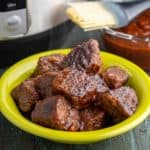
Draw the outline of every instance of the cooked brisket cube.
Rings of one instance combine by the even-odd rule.
[[[32,75],[35,76],[40,75],[47,72],[57,72],[61,70],[61,65],[60,65],[62,62],[64,58],[64,55],[58,54],[54,54],[52,55],[40,57],[38,61],[38,65],[36,69],[34,74]]]
[[[103,72],[103,77],[105,81],[110,88],[118,88],[122,86],[127,82],[128,78],[129,77],[127,72],[121,68],[117,66],[112,66],[108,68]]]
[[[95,130],[100,129],[104,127],[104,123],[106,118],[106,115],[104,111],[98,107],[94,106],[90,106],[90,107],[84,109],[80,111],[80,115],[81,119],[83,122],[83,130],[87,131],[90,130]]]
[[[78,110],[71,107],[71,109],[69,113],[69,115],[66,121],[66,127],[68,127],[68,129],[66,130],[71,131],[79,131],[81,128],[82,124],[80,119],[79,112]]]
[[[72,66],[76,68],[81,71],[87,70],[85,71],[88,73],[97,73],[99,71],[102,64],[102,63],[99,52],[99,45],[97,41],[93,39],[88,40],[90,41],[85,42],[80,45],[78,45],[73,49],[72,50],[65,58],[63,62],[63,66],[64,68],[70,66]]]
[[[103,93],[100,100],[100,104],[103,109],[111,116],[113,117],[115,122],[119,122],[131,116],[135,111],[138,103],[138,99],[135,92],[132,88],[124,86],[125,87],[117,88],[119,89],[110,90],[109,92]]]
[[[52,80],[56,77],[57,73],[55,72],[48,72],[39,76],[35,79],[35,85],[39,92],[43,99],[44,98],[50,96],[52,96],[52,91],[53,93],[52,88]]]
[[[30,79],[26,80],[16,87],[12,92],[12,96],[18,105],[21,111],[24,112],[30,112],[37,100],[38,101],[40,99],[39,95],[36,90],[35,85],[34,79]]]
[[[96,99],[97,93],[102,93],[108,90],[108,88],[100,76],[98,75],[89,76],[89,75],[82,71],[80,71],[74,68],[66,68],[57,75],[53,81],[52,86],[53,84],[53,88],[56,93],[62,94],[68,98],[71,102],[73,106],[77,109],[81,109],[86,107],[92,103]]]
[[[35,109],[33,111],[31,117],[33,122],[40,124],[40,125],[52,128],[61,130],[65,130],[76,131],[80,129],[80,117],[78,111],[74,109],[72,109],[70,103],[63,97],[58,95],[56,96],[48,97],[43,100],[40,101],[36,103]]]

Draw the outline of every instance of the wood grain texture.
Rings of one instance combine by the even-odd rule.
[[[107,140],[92,144],[78,145],[73,145],[61,144],[49,141],[48,140],[37,137],[24,132],[14,126],[10,123],[0,114],[0,150],[58,150],[110,150],[150,150],[150,117],[145,120],[142,124],[131,131],[120,136],[112,138]],[[71,27],[71,28],[65,37],[65,38],[61,39],[61,41],[57,41],[57,37],[55,37],[55,33],[51,33],[50,38],[51,36],[51,40],[49,44],[49,48],[65,48],[72,47],[77,44],[84,40],[91,38],[95,38],[96,39],[101,43],[101,47],[104,48],[101,38],[100,31],[86,32],[85,34],[80,28],[67,25],[61,30],[57,31],[61,34],[66,34],[67,30]],[[4,68],[0,68],[0,74],[2,74],[5,69]]]
[[[150,122],[150,117],[143,123],[139,126],[133,130],[120,136],[112,138],[107,140],[92,144],[78,145],[73,145],[61,144],[57,143],[31,135],[22,131],[11,124],[1,115],[0,116],[0,150],[58,150],[56,149],[65,150],[150,150],[150,126],[149,128]]]

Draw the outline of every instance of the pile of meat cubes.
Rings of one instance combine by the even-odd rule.
[[[95,130],[100,129],[105,127],[119,122],[131,116],[135,111],[138,103],[138,99],[134,90],[130,87],[125,85],[129,77],[126,71],[121,68],[117,66],[111,66],[107,68],[103,69],[102,65],[103,63],[100,56],[99,51],[99,45],[97,41],[91,38],[90,40],[79,45],[72,49],[72,51],[66,56],[59,54],[55,54],[39,58],[38,64],[36,69],[33,75],[28,79],[23,82],[19,85],[12,91],[12,95],[22,113],[27,114],[32,121],[43,126],[50,128],[59,130],[74,131],[80,131]]]

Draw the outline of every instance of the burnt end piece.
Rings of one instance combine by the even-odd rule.
[[[110,90],[110,91],[103,94],[102,95],[100,100],[100,104],[103,109],[111,116],[113,117],[114,121],[115,122],[119,122],[131,116],[135,111],[138,103],[138,99],[135,92],[132,88],[124,86],[124,87],[119,88],[114,90]]]
[[[79,114],[77,110],[71,108],[71,106],[65,98],[61,96],[57,95],[57,96],[48,97],[45,99],[36,103],[35,109],[33,110],[31,115],[32,121],[46,127],[49,127],[54,129],[63,130],[76,131],[80,129],[80,118]]]
[[[42,98],[49,97],[47,96],[52,96],[53,91],[52,88],[52,80],[56,77],[57,73],[55,72],[48,72],[44,74],[39,76],[35,79],[35,85]]]
[[[77,109],[81,109],[86,107],[92,103],[96,99],[97,93],[102,93],[108,91],[108,88],[104,82],[100,77],[99,75],[95,75],[91,76],[88,75],[84,72],[78,70],[74,68],[67,68],[65,69],[57,75],[53,81],[52,85],[55,92],[61,94],[62,94],[68,98],[71,102],[74,108],[75,107]]]
[[[18,105],[21,111],[24,112],[29,112],[33,109],[32,108],[36,102],[37,101],[40,99],[39,95],[36,90],[35,85],[34,79],[31,78],[31,79],[26,80],[23,82],[12,91],[12,96]]]
[[[61,70],[61,64],[64,58],[64,55],[58,54],[52,54],[54,55],[44,56],[39,58],[37,67],[33,75],[34,76],[40,75],[45,73],[48,72],[57,72]]]
[[[91,106],[89,107],[84,109],[80,111],[80,115],[81,119],[83,122],[83,130],[87,131],[90,130],[95,130],[100,129],[104,127],[105,119],[106,119],[106,115],[104,111],[98,107]]]
[[[108,68],[102,73],[104,74],[102,74],[105,81],[110,88],[118,88],[124,85],[127,81],[129,77],[127,72],[121,68],[117,66],[112,66]]]
[[[78,45],[73,49],[72,50],[66,57],[63,62],[63,66],[64,68],[69,66],[73,66],[79,70],[84,71],[82,70],[86,70],[87,73],[97,73],[99,70],[102,64],[102,62],[100,58],[99,50],[99,45],[97,41],[93,39],[88,40],[90,41],[85,42],[80,45]]]

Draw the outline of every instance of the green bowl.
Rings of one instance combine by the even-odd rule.
[[[136,111],[134,115],[122,122],[107,128],[102,129],[93,131],[75,132],[61,131],[47,128],[36,124],[32,122],[23,116],[18,109],[14,101],[11,96],[11,92],[14,87],[27,78],[32,74],[36,66],[38,58],[41,56],[57,53],[61,53],[66,54],[71,50],[67,49],[62,49],[60,50],[55,50],[37,54],[29,57],[19,62],[14,65],[4,73],[0,81],[0,108],[1,112],[8,120],[19,128],[25,131],[34,135],[58,142],[72,144],[86,143],[90,143],[99,141],[113,137],[124,133],[130,130],[140,124],[150,113],[150,81],[148,75],[142,70],[137,66],[130,62],[120,57],[110,54],[103,52],[101,54],[105,67],[113,65],[117,65],[123,67],[130,74],[130,78],[128,84],[133,87],[136,91],[139,99],[139,104]]]

